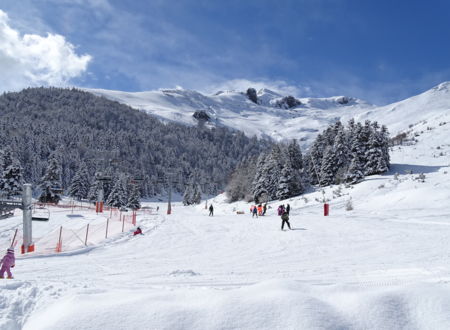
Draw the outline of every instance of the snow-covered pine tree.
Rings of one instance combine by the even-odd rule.
[[[100,188],[102,183],[100,181],[96,180],[94,180],[91,184],[88,192],[87,199],[90,201],[97,201],[98,196],[98,192]]]
[[[325,151],[323,156],[322,163],[320,170],[320,182],[321,186],[325,186],[330,185],[335,183],[336,174],[338,170],[337,163],[336,154],[333,146],[328,146]]]
[[[347,124],[346,137],[347,144],[349,148],[349,150],[355,138],[356,124],[354,118],[351,118],[348,122]]]
[[[382,125],[380,135],[381,133],[382,148],[384,159],[385,162],[388,168],[390,168],[390,163],[389,146],[390,142],[389,133],[387,127],[384,125]]]
[[[335,163],[336,169],[334,183],[340,183],[345,181],[345,174],[347,171],[349,164],[349,148],[346,131],[343,126],[341,126],[336,136],[333,148],[335,155]]]
[[[302,170],[303,168],[303,159],[300,147],[298,144],[296,139],[294,139],[288,144],[287,151],[288,156],[291,165],[294,170]]]
[[[193,203],[193,193],[194,193],[193,189],[193,185],[192,183],[188,183],[184,192],[183,197],[183,205],[187,206],[188,205],[192,205]]]
[[[275,199],[279,181],[281,176],[281,171],[285,162],[285,157],[282,153],[279,145],[274,145],[271,151],[268,155],[261,156],[258,160],[255,178],[253,182],[253,186],[252,191],[255,202],[259,202],[259,197],[263,194],[267,194],[270,199]]]
[[[201,202],[201,188],[199,184],[198,183],[194,183],[193,188],[192,203],[195,204],[200,204]]]
[[[388,169],[383,152],[382,139],[382,135],[378,130],[378,126],[375,121],[371,126],[372,129],[369,137],[368,144],[367,143],[368,148],[366,152],[366,156],[365,175],[380,174],[386,172]]]
[[[309,158],[307,162],[308,167],[307,169],[308,175],[312,184],[319,184],[320,173],[320,169],[322,164],[322,159],[325,149],[327,145],[325,140],[322,134],[318,134],[311,147],[308,157]]]
[[[298,174],[298,171],[294,170],[288,162],[282,169],[281,174],[277,188],[276,195],[276,199],[285,199],[296,196],[300,195],[303,191],[303,186],[301,185],[301,181]]]
[[[128,198],[127,207],[133,210],[137,210],[141,208],[140,197],[140,189],[138,185],[136,184],[131,184],[129,197]]]
[[[372,128],[370,120],[366,120],[360,132],[357,136],[360,146],[363,157],[364,163],[368,162],[367,161],[366,157],[368,149],[369,149],[369,141],[370,137],[372,134]]]
[[[360,136],[362,133],[362,126],[358,123],[355,127],[355,137],[351,146],[350,151],[350,155],[351,161],[348,169],[346,175],[346,181],[353,184],[360,182],[364,177],[364,172],[365,158],[364,160],[365,145],[359,142],[362,141]]]
[[[90,182],[88,170],[86,164],[83,162],[81,162],[78,170],[75,174],[73,178],[72,182],[69,188],[69,195],[79,200],[87,198],[90,188]]]
[[[3,178],[3,174],[9,165],[10,166],[12,163],[12,153],[11,148],[7,147],[3,150],[0,150],[0,191],[2,191],[5,195],[6,193],[5,188],[5,184]]]
[[[41,183],[39,186],[42,192],[39,198],[39,202],[52,203],[57,203],[62,199],[58,192],[61,188],[61,170],[60,165],[58,159],[53,155],[49,160],[44,175],[41,179]]]
[[[114,183],[110,192],[107,199],[106,204],[112,207],[120,208],[126,206],[127,202],[127,192],[125,187],[126,181],[125,177],[121,175],[115,179]]]
[[[22,168],[18,160],[13,157],[12,162],[9,166],[5,167],[7,168],[3,171],[2,178],[2,185],[3,191],[6,195],[6,197],[16,196],[21,194],[23,189],[23,183]]]

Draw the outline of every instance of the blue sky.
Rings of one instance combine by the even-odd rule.
[[[49,45],[48,34],[64,37],[64,45],[54,40],[49,48],[41,47],[43,54],[31,54],[17,66],[23,76],[23,82],[7,85],[3,89],[21,87],[32,76],[31,83],[38,84],[69,85],[130,91],[138,91],[179,86],[207,92],[227,88],[243,89],[252,85],[264,86],[301,97],[343,95],[359,97],[377,104],[392,102],[414,95],[450,79],[450,2],[442,0],[418,1],[313,0],[243,1],[192,1],[40,0],[1,0],[0,8],[7,16],[7,26],[18,33],[18,49],[23,49],[20,38],[27,34],[36,36],[42,44]],[[10,70],[9,77],[14,78],[7,51],[0,46],[0,65]],[[51,47],[58,49],[58,66],[53,66],[52,54]],[[43,56],[38,65],[32,64],[36,56]],[[57,71],[70,68],[62,77]],[[40,66],[41,70],[38,75],[32,69]],[[25,49],[31,48],[28,42]]]

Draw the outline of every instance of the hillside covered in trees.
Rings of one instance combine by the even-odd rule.
[[[389,148],[389,135],[386,126],[379,126],[377,122],[365,121],[364,125],[351,119],[346,127],[339,121],[331,125],[318,135],[307,153],[303,156],[297,141],[293,140],[287,144],[277,144],[272,146],[271,150],[265,152],[257,157],[245,158],[237,166],[226,189],[228,197],[231,202],[243,199],[250,201],[262,202],[277,199],[284,199],[300,195],[311,185],[326,186],[334,184],[354,184],[363,180],[365,176],[384,173],[388,170],[390,165]]]
[[[167,172],[172,173],[171,177],[176,191],[184,192],[187,182],[193,178],[201,185],[203,192],[216,193],[224,188],[231,173],[239,162],[250,153],[257,154],[268,148],[270,142],[246,137],[243,133],[223,128],[211,128],[189,127],[174,123],[164,123],[152,116],[116,102],[76,89],[44,88],[29,88],[17,93],[5,93],[0,96],[0,149],[13,156],[15,167],[20,164],[23,181],[39,186],[52,158],[57,161],[61,178],[60,186],[66,193],[70,192],[77,197],[87,197],[80,193],[77,185],[84,186],[79,181],[84,181],[85,191],[87,182],[95,190],[95,173],[102,172],[122,181],[139,178],[142,196],[151,196],[164,192],[167,182]],[[105,187],[107,193],[112,185]]]

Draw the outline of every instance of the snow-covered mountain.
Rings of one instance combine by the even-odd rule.
[[[357,98],[342,96],[323,98],[295,98],[281,95],[273,91],[265,89],[256,92],[256,103],[250,99],[247,93],[232,91],[221,91],[211,95],[205,95],[195,91],[182,89],[161,90],[135,93],[95,89],[88,89],[93,93],[129,105],[165,120],[175,121],[190,125],[196,125],[197,121],[193,116],[196,111],[204,111],[209,117],[209,125],[220,125],[243,131],[250,136],[269,137],[277,141],[294,138],[299,139],[303,146],[307,146],[318,133],[331,123],[339,119],[345,122],[353,117],[359,121],[367,119],[376,120],[381,124],[385,124],[393,135],[406,130],[411,126],[428,119],[439,118],[445,121],[450,111],[450,82],[445,82],[421,94],[399,102],[380,107],[375,106]]]
[[[93,93],[129,105],[134,108],[143,110],[164,120],[171,120],[190,125],[197,125],[197,121],[193,116],[196,111],[204,111],[210,118],[209,125],[215,125],[224,126],[243,131],[250,136],[269,137],[277,141],[294,138],[304,141],[309,141],[324,127],[345,115],[349,118],[365,109],[370,109],[374,107],[363,100],[342,96],[326,98],[292,98],[297,104],[290,109],[285,97],[275,92],[265,89],[257,91],[257,103],[250,100],[246,93],[233,91],[221,91],[211,95],[204,95],[196,91],[181,89],[175,89],[133,93],[127,92],[93,89],[87,89]]]

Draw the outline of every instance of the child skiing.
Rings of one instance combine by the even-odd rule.
[[[253,205],[252,214],[252,218],[256,216],[257,219],[258,217],[257,209],[256,204],[254,207]]]
[[[13,268],[15,265],[15,261],[14,250],[12,247],[7,249],[7,254],[2,258],[0,262],[2,266],[0,270],[0,278],[3,279],[5,270],[8,276],[7,279],[13,279],[12,272],[11,274],[10,268]]]

